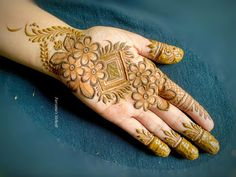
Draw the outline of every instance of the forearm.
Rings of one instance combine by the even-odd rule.
[[[71,27],[65,23],[52,15],[39,8],[33,1],[27,0],[20,0],[22,1],[14,0],[6,0],[1,3],[0,12],[0,55],[1,55],[17,62],[52,76],[57,77],[51,72],[47,71],[43,66],[44,63],[42,62],[40,46],[37,40],[32,41],[29,35],[31,34],[27,33],[27,28],[31,28],[33,23],[37,24],[42,29],[54,26]],[[48,46],[48,52],[54,50],[52,46]],[[37,28],[37,26],[34,27]]]

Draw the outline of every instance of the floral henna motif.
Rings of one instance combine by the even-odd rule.
[[[136,88],[144,84],[145,85],[147,85],[149,80],[148,78],[151,76],[152,72],[152,70],[146,68],[146,64],[142,63],[144,62],[139,62],[137,67],[135,64],[130,64],[129,68],[130,70],[130,71],[129,77],[130,81],[133,81],[133,86]]]
[[[129,78],[131,82],[133,92],[132,94],[132,98],[134,101],[134,107],[138,109],[142,108],[146,111],[152,107],[156,107],[162,110],[166,110],[170,107],[167,101],[163,99],[158,96],[158,88],[160,84],[160,80],[161,78],[159,73],[159,69],[158,69],[151,63],[150,65],[150,61],[144,58],[143,61],[138,62],[138,64],[134,64],[134,63],[130,64],[128,68],[129,72]]]
[[[92,43],[92,41],[91,37],[85,37],[83,40],[83,42],[79,41],[75,44],[75,48],[78,50],[74,53],[74,57],[80,59],[82,65],[87,65],[89,61],[93,61],[93,62],[97,60],[98,59],[98,55],[97,52],[99,48],[99,44],[97,43]]]
[[[91,86],[95,86],[98,82],[99,79],[104,79],[105,77],[105,72],[103,71],[104,67],[104,66],[103,62],[98,62],[95,64],[91,63],[90,62],[88,66],[84,67],[83,66],[84,71],[84,75],[82,75],[82,79],[81,77],[82,82],[86,82],[89,81]]]
[[[211,153],[212,154],[216,154],[219,150],[219,143],[215,138],[215,137],[205,130],[201,128],[201,127],[196,124],[192,122],[188,123],[183,123],[183,125],[186,130],[185,130],[182,132],[183,134],[184,135],[191,140],[198,146],[207,152]]]
[[[147,110],[156,103],[155,93],[155,89],[153,88],[141,86],[142,87],[137,88],[137,91],[132,93],[132,97],[135,102],[134,107],[138,109],[141,108],[142,108],[146,111]]]
[[[167,157],[169,155],[170,151],[170,149],[166,144],[149,132],[143,129],[136,129],[137,136],[138,140],[144,144],[144,145],[149,146],[147,147],[157,155],[163,157]]]
[[[78,75],[81,76],[84,72],[84,70],[80,67],[79,66],[78,61],[74,59],[74,58],[70,56],[71,57],[68,57],[66,62],[62,63],[62,74],[64,78],[68,78],[69,76],[69,80],[72,80],[73,81],[77,79]]]
[[[149,53],[150,57],[157,61],[158,63],[167,64],[173,64],[178,62],[182,59],[184,54],[183,50],[177,47],[165,44],[157,41],[151,40],[150,39],[151,44],[147,46],[150,48],[150,52]]]
[[[49,28],[42,29],[35,23],[25,26],[25,33],[29,38],[30,41],[39,43],[41,52],[40,56],[44,67],[57,75],[59,75],[63,82],[67,84],[74,92],[78,92],[83,96],[90,99],[97,97],[97,100],[106,103],[110,102],[114,103],[118,103],[120,99],[126,99],[127,95],[133,99],[135,108],[146,111],[152,107],[156,107],[162,110],[166,110],[170,107],[167,101],[158,96],[160,90],[165,82],[165,78],[161,71],[150,61],[144,58],[143,61],[136,63],[131,59],[135,58],[130,50],[130,46],[123,42],[117,42],[113,44],[111,41],[106,41],[108,45],[102,46],[98,42],[93,42],[91,37],[84,35],[81,31],[67,27],[53,26]]]

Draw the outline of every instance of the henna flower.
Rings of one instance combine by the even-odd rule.
[[[68,56],[67,62],[63,63],[62,62],[62,67],[63,77],[68,78],[69,78],[73,81],[76,80],[78,75],[82,75],[83,73],[83,69],[79,66],[78,62],[79,63],[77,60],[70,56],[69,58]]]
[[[149,78],[148,80],[149,76],[153,73],[152,72],[151,70],[146,68],[146,64],[142,62],[139,62],[138,65],[139,66],[132,64],[129,66],[130,71],[129,78],[132,82],[133,80],[133,86],[136,88],[141,85],[144,84],[144,85],[148,84]]]
[[[75,44],[75,48],[78,50],[74,53],[74,57],[76,58],[80,58],[82,66],[83,65],[87,65],[89,61],[96,61],[98,58],[98,56],[96,52],[98,50],[99,46],[99,44],[97,43],[92,43],[91,37],[85,37],[83,41],[84,42],[79,42]]]
[[[156,100],[154,93],[155,95],[155,89],[151,87],[146,87],[142,86],[137,88],[137,91],[132,94],[132,99],[135,101],[134,106],[134,107],[138,109],[142,107],[143,107],[144,111],[147,111],[150,107],[151,106],[155,104]]]
[[[94,86],[97,84],[98,80],[99,79],[104,79],[105,77],[105,73],[101,70],[105,67],[104,66],[102,62],[98,62],[97,64],[89,63],[88,67],[84,67],[84,71],[85,71],[83,76],[82,77],[82,82],[85,82],[90,81],[90,83],[93,87]]]

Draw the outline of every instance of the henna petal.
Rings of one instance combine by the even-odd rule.
[[[142,77],[140,78],[143,84],[145,85],[149,82],[148,81],[147,77]]]
[[[146,72],[145,70],[143,74],[147,76],[150,76],[152,73],[153,72],[149,69],[146,70]]]
[[[141,79],[140,78],[136,78],[133,83],[134,88],[135,87],[138,87],[141,83]]]
[[[150,88],[146,91],[149,96],[154,95],[155,89],[154,88]]]
[[[155,97],[151,96],[150,98],[149,96],[148,102],[153,105],[156,101]]]
[[[97,51],[99,47],[99,44],[97,43],[93,43],[90,47],[91,50],[93,51]]]
[[[92,76],[91,78],[90,76],[90,82],[92,86],[96,85],[98,80],[97,80],[96,76]]]
[[[89,59],[89,60],[96,61],[98,59],[98,55],[95,53],[92,52],[87,54]]]
[[[70,75],[70,71],[68,70],[66,70],[63,74],[64,77],[66,78]]]
[[[155,83],[157,79],[155,76],[151,75],[149,78],[149,79],[151,83]]]
[[[83,95],[87,98],[92,99],[93,98],[95,94],[95,90],[89,83],[85,83],[81,82],[80,85],[80,90]]]
[[[101,79],[105,78],[105,73],[103,72],[98,72],[97,75],[97,77]]]
[[[140,63],[138,64],[139,68],[139,72],[143,73],[145,71],[146,67],[147,66],[143,63]]]
[[[64,41],[64,45],[65,49],[69,52],[72,52],[74,48],[75,42],[74,38],[69,37],[67,36]]]
[[[176,97],[176,93],[172,90],[165,90],[165,92],[160,92],[159,95],[165,99],[167,100],[171,100],[175,98]]]
[[[129,70],[135,73],[139,70],[138,69],[136,65],[132,64],[130,64],[129,68],[131,69]]]
[[[142,100],[143,99],[142,95],[141,95],[138,93],[133,93],[132,96],[133,99],[136,100]]]
[[[137,76],[133,73],[131,73],[130,75],[129,73],[129,78],[131,81],[135,79],[136,77]]]
[[[74,52],[73,55],[74,58],[82,58],[83,56],[83,51],[79,50],[78,50]]]
[[[165,100],[159,97],[157,100],[157,108],[164,111],[167,111],[169,107],[169,103]]]
[[[91,37],[85,37],[84,40],[84,44],[85,46],[89,46],[91,42]]]
[[[91,73],[89,72],[85,72],[84,77],[83,75],[81,79],[83,83],[84,82],[85,82],[89,80],[91,76]]]
[[[143,104],[143,107],[144,111],[147,111],[150,105],[149,104],[146,100]]]
[[[143,103],[141,101],[137,101],[134,105],[135,108],[138,109],[142,107],[143,107]]]
[[[75,48],[81,50],[82,51],[84,47],[84,46],[81,42],[77,42],[75,45]]]
[[[62,63],[62,68],[64,69],[68,69],[70,65],[71,64],[66,63]]]
[[[65,61],[68,55],[66,52],[57,52],[51,57],[50,61],[51,63],[56,65],[61,63]]]
[[[89,61],[88,56],[89,55],[84,55],[81,59],[81,64],[83,65],[87,65]]]
[[[76,72],[71,72],[71,80],[74,81],[77,77],[77,76]]]
[[[145,90],[143,86],[139,87],[138,86],[137,92],[138,90],[138,94],[139,92],[142,96],[145,92]]]

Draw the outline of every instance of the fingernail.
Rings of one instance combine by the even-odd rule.
[[[181,141],[175,149],[176,151],[184,157],[190,160],[194,160],[198,158],[199,157],[199,153],[197,148],[184,138],[183,137]]]
[[[204,131],[201,137],[197,140],[195,142],[198,146],[207,152],[211,154],[217,154],[220,148],[220,146],[218,140],[212,135],[208,132],[204,130],[202,131]]]
[[[154,137],[152,141],[148,144],[148,148],[155,153],[155,155],[163,157],[165,157],[169,156],[171,150],[170,149],[165,143],[158,138],[156,137]]]
[[[215,154],[219,151],[220,147],[218,140],[212,135],[207,131],[203,129],[195,123],[191,122],[190,124],[184,123],[183,124],[183,125],[186,129],[183,133],[185,136],[191,140],[198,146],[202,149],[209,153],[214,154]]]

